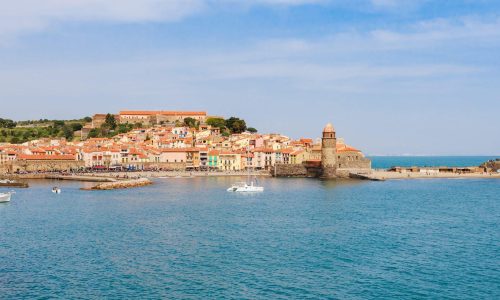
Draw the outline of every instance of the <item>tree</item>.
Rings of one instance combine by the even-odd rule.
[[[224,119],[222,118],[208,118],[206,121],[207,124],[213,127],[220,128],[222,129],[223,128],[226,126],[226,123]]]
[[[20,140],[18,137],[14,136],[14,138],[13,136],[10,142],[13,144],[17,144],[21,141]]]
[[[63,127],[65,124],[65,122],[61,120],[55,120],[53,123],[54,127]]]
[[[74,136],[74,132],[71,126],[65,125],[63,128],[63,134],[66,139],[66,140],[70,141],[72,140]]]
[[[246,126],[246,122],[243,120],[235,117],[231,117],[225,121],[226,125],[226,126],[231,132],[232,133],[241,133],[245,131],[247,127]]]
[[[96,128],[94,128],[90,130],[88,134],[88,138],[95,138],[99,136],[99,130]]]
[[[27,130],[23,133],[23,140],[29,140],[32,136],[31,131]]]
[[[106,116],[105,120],[105,124],[109,125],[108,126],[111,130],[115,130],[117,126],[116,120],[114,115],[108,113]]]
[[[118,127],[118,133],[126,133],[133,129],[133,125],[128,123],[124,124],[119,124]]]
[[[183,125],[188,127],[193,128],[197,127],[197,122],[194,118],[188,117],[186,118],[184,118],[184,122]]]
[[[71,126],[73,131],[78,131],[82,129],[83,127],[84,126],[80,123],[72,123]]]
[[[3,128],[10,128],[8,129],[15,128],[17,123],[12,120],[8,119],[4,119],[0,118],[0,127]]]
[[[88,116],[86,117],[84,117],[83,120],[88,123],[91,122],[92,122],[92,118]]]
[[[248,127],[247,130],[248,132],[253,133],[257,133],[258,131],[258,130],[252,127]]]

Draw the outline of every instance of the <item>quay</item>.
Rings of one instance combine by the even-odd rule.
[[[47,174],[44,179],[66,180],[72,181],[93,182],[116,182],[117,180],[113,178],[100,176],[72,175],[59,175]]]

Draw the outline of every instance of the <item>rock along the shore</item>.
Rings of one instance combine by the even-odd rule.
[[[122,189],[138,187],[149,185],[153,183],[152,181],[146,178],[139,178],[141,179],[127,180],[119,181],[102,183],[89,188],[82,188],[82,190],[107,190]]]

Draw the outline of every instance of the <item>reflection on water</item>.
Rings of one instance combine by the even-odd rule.
[[[352,179],[338,179],[326,180],[320,179],[319,181],[323,187],[327,189],[331,189],[343,187],[354,187],[362,185],[367,184],[367,181],[358,180]]]

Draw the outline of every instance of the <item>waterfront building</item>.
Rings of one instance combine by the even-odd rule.
[[[307,158],[307,153],[305,150],[299,149],[300,150],[296,150],[291,153],[290,154],[290,164],[302,164]]]
[[[241,162],[241,154],[239,153],[228,151],[221,151],[219,155],[220,165],[220,169],[226,171],[237,171],[241,170],[242,163]]]
[[[220,169],[219,161],[220,163],[219,157],[220,151],[218,150],[210,150],[208,153],[208,168],[211,169],[216,169],[216,170]]]
[[[266,170],[270,170],[270,168],[274,166],[276,161],[276,156],[275,151],[271,148],[258,148],[251,151],[254,155],[255,167],[257,169]]]

